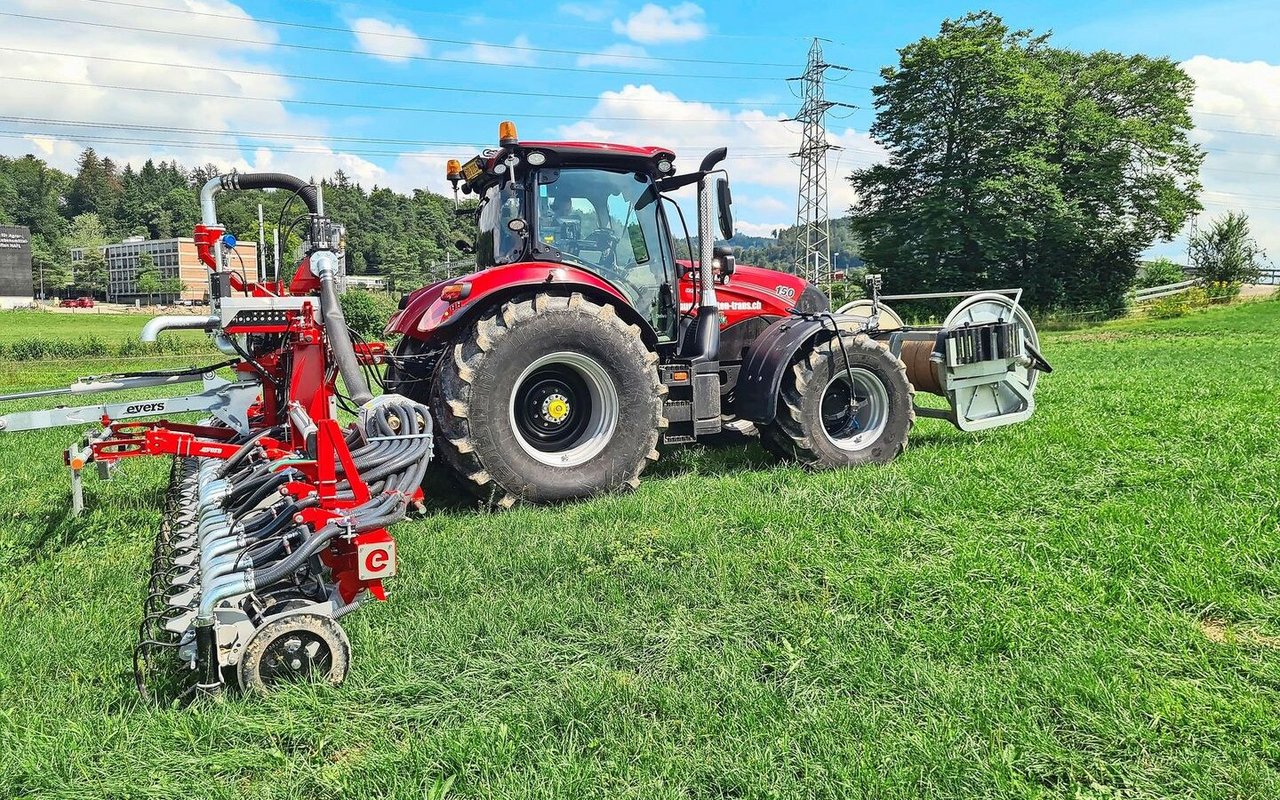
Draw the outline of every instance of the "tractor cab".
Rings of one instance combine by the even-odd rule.
[[[659,186],[674,172],[674,155],[669,149],[576,142],[518,142],[512,128],[503,128],[502,149],[482,153],[464,164],[450,162],[448,177],[459,193],[478,196],[475,254],[479,270],[511,265],[537,263],[558,264],[591,273],[607,282],[644,321],[659,341],[674,342],[679,334],[678,284],[682,276],[689,279],[690,261],[677,261],[672,232]]]

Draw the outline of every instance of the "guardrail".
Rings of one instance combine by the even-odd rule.
[[[1181,293],[1201,283],[1200,279],[1194,278],[1182,282],[1137,290],[1133,293],[1135,301],[1140,303]]]

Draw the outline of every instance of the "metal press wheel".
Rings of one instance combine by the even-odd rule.
[[[288,683],[318,681],[338,685],[345,679],[349,667],[351,650],[349,641],[339,624],[329,617],[311,613],[290,613],[269,622],[256,630],[244,648],[236,670],[239,683],[246,692],[265,693]]]

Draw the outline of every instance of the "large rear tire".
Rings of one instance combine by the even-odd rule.
[[[657,356],[644,345],[640,328],[620,320],[612,306],[593,303],[577,292],[568,296],[539,294],[514,298],[481,317],[442,358],[432,393],[432,407],[439,429],[437,441],[444,458],[467,486],[492,505],[506,508],[520,501],[539,503],[587,497],[604,492],[638,486],[639,476],[649,461],[656,460],[666,387],[659,382]]]
[[[785,375],[774,422],[761,427],[761,444],[774,455],[817,469],[823,469],[892,461],[904,450],[915,419],[913,402],[914,390],[906,376],[905,365],[882,344],[863,334],[842,333],[839,340],[832,336],[801,351]]]

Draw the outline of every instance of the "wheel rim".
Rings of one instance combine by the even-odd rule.
[[[603,367],[591,357],[578,353],[563,351],[544,355],[527,366],[515,383],[509,406],[511,427],[523,450],[540,463],[558,467],[570,467],[582,464],[599,454],[608,444],[616,428],[619,415],[619,399],[614,383]]]
[[[306,680],[313,676],[327,677],[333,666],[333,652],[328,642],[318,634],[306,630],[286,632],[275,639],[264,649],[259,666],[259,676],[264,685],[269,686]]]
[[[820,411],[824,436],[835,446],[846,451],[861,451],[877,442],[887,425],[889,417],[889,403],[888,392],[883,382],[873,373],[866,369],[854,367],[848,370],[840,369],[830,378],[822,394]]]

